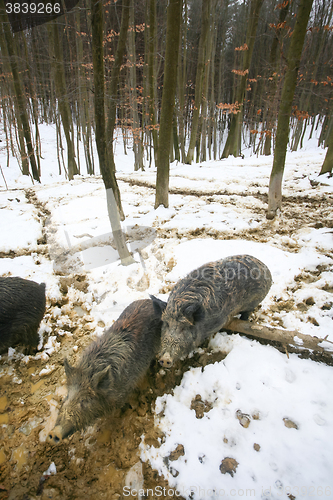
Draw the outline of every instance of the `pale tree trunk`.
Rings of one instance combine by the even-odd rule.
[[[174,108],[177,78],[178,57],[182,6],[182,0],[170,0],[167,11],[166,49],[165,53],[164,74],[162,100],[161,109],[159,139],[157,161],[157,170],[156,187],[155,208],[162,205],[167,208],[169,204],[168,196],[169,184],[169,160]]]
[[[184,164],[186,160],[185,143],[185,122],[184,117],[185,109],[185,92],[186,94],[185,86],[187,55],[187,0],[184,0],[184,22],[181,18],[181,27],[180,48],[178,58],[179,58],[178,65],[177,88],[177,93],[178,105],[175,111],[176,115],[178,119],[179,129],[179,138],[181,154],[181,160]]]
[[[103,19],[103,7],[100,0],[91,0],[91,7],[92,44],[93,60],[95,108],[96,141],[102,177],[106,188],[107,206],[114,239],[121,261],[122,265],[128,265],[135,262],[127,249],[124,236],[121,227],[118,201],[115,194],[118,188],[114,171],[109,162],[109,157],[107,149],[105,114],[104,78],[103,39],[104,28]]]
[[[79,69],[79,99],[81,112],[80,113],[80,121],[87,169],[87,173],[90,175],[94,174],[94,169],[93,158],[91,154],[91,131],[92,129],[89,111],[89,98],[87,88],[87,80],[86,70],[83,64],[84,59],[83,54],[83,46],[81,32],[81,27],[80,10],[78,9],[75,14],[76,31],[79,33],[76,38],[76,44]]]
[[[326,142],[328,146],[328,148],[326,154],[325,159],[321,168],[320,175],[327,173],[332,173],[333,167],[333,120],[331,120],[332,124],[331,125],[331,129],[328,138]]]
[[[287,148],[289,136],[290,118],[295,90],[297,82],[297,76],[308,22],[312,6],[313,0],[300,0],[295,26],[292,35],[287,58],[287,68],[282,90],[281,100],[279,110],[273,166],[270,178],[268,201],[268,209],[266,215],[267,219],[274,219],[279,208],[281,208],[282,200],[282,182]]]

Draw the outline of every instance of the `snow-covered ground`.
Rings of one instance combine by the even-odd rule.
[[[230,255],[244,253],[254,255],[266,263],[272,272],[274,283],[255,318],[263,324],[282,327],[333,341],[333,290],[332,213],[327,208],[333,199],[333,181],[326,176],[318,182],[317,176],[327,151],[316,147],[314,139],[299,152],[287,154],[283,191],[286,197],[299,197],[275,221],[266,221],[263,195],[267,193],[272,157],[252,157],[246,152],[244,159],[233,158],[190,165],[172,164],[170,182],[170,207],[154,209],[155,168],[134,173],[132,151],[125,156],[120,145],[116,151],[117,172],[126,220],[123,225],[136,263],[127,267],[121,266],[114,249],[106,210],[105,191],[100,177],[77,176],[71,183],[58,174],[53,127],[42,126],[42,183],[37,185],[21,175],[14,159],[7,169],[5,154],[1,151],[0,162],[8,189],[0,174],[0,209],[1,223],[0,246],[0,276],[13,275],[46,283],[48,299],[56,301],[60,294],[58,273],[87,273],[89,285],[87,294],[74,290],[93,319],[94,333],[98,335],[103,331],[101,324],[110,325],[130,302],[154,294],[166,300],[172,286],[190,271],[207,262]],[[203,367],[190,369],[174,392],[157,399],[155,411],[156,424],[166,436],[158,448],[146,445],[144,435],[140,449],[141,458],[164,475],[174,493],[193,499],[220,498],[333,498],[333,479],[331,462],[333,454],[333,400],[333,368],[292,354],[286,355],[273,348],[243,337],[220,332],[211,339],[209,348],[226,352],[225,360]],[[52,351],[60,348],[55,338],[47,347],[47,357],[52,364]],[[44,254],[38,250],[42,244],[44,230],[48,251]],[[203,414],[198,415],[192,401],[202,402]],[[144,181],[148,186],[131,185],[127,179]],[[181,453],[173,460],[169,455],[180,445]],[[48,331],[47,324],[41,323],[45,343]],[[332,350],[333,344],[326,342],[325,347]]]

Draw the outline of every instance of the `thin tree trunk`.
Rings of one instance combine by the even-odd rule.
[[[275,115],[275,106],[277,87],[278,79],[277,75],[278,71],[278,57],[277,59],[278,48],[280,41],[280,34],[289,10],[290,2],[285,2],[281,5],[278,25],[275,27],[276,31],[275,37],[273,40],[270,53],[270,68],[272,77],[271,86],[269,90],[269,107],[267,111],[265,133],[264,155],[269,156],[271,153],[271,146],[273,123]]]
[[[123,265],[128,265],[134,262],[134,260],[127,249],[124,235],[121,228],[120,221],[119,207],[115,192],[118,188],[114,172],[109,162],[109,155],[107,149],[105,114],[104,81],[103,37],[103,7],[100,0],[91,0],[91,7],[92,42],[95,100],[96,143],[98,152],[101,173],[106,190],[107,206],[114,239],[121,261]]]
[[[84,62],[83,47],[81,31],[81,11],[78,9],[75,14],[76,29],[78,33],[76,40],[77,53],[79,70],[79,105],[81,110],[80,117],[80,121],[83,141],[87,172],[90,175],[94,174],[94,171],[92,159],[90,152],[91,134],[92,127],[89,112],[89,98],[87,90],[87,81],[86,70],[84,66]]]
[[[26,109],[27,109],[27,105],[23,88],[20,77],[17,62],[17,57],[15,47],[15,40],[12,35],[8,18],[5,9],[4,0],[0,0],[0,19],[3,28],[7,51],[9,56],[16,98],[17,99],[18,109],[23,128],[24,135],[28,152],[33,178],[40,183],[40,179],[35,156],[33,148],[30,127],[28,115]],[[0,36],[0,42],[2,44],[3,40]],[[2,46],[1,51],[6,49]]]
[[[205,67],[205,62],[206,42],[209,30],[209,15],[211,7],[211,0],[204,0],[202,3],[202,18],[201,33],[199,42],[197,67],[195,85],[195,97],[192,120],[190,142],[187,154],[186,161],[187,165],[193,163],[194,152],[197,142],[197,138],[199,123],[200,110],[202,102],[202,96],[203,82]]]
[[[166,49],[165,56],[163,89],[161,110],[159,140],[157,160],[157,172],[156,187],[155,208],[163,204],[167,209],[169,203],[168,197],[169,181],[169,160],[173,115],[177,78],[178,55],[179,47],[180,29],[182,9],[182,0],[170,0],[168,5],[167,16]]]
[[[181,18],[181,29],[182,37],[180,37],[180,44],[178,68],[178,80],[177,87],[178,101],[179,105],[177,107],[175,111],[178,118],[179,130],[179,138],[181,154],[181,160],[184,164],[186,160],[185,145],[185,122],[184,118],[185,106],[184,107],[186,89],[185,91],[186,64],[187,58],[187,0],[184,0],[184,22]]]
[[[151,133],[152,133],[154,154],[155,164],[157,159],[158,143],[157,118],[156,117],[156,73],[155,69],[156,49],[155,51],[156,43],[155,39],[156,37],[156,0],[149,0],[149,41],[148,45],[149,49],[148,60],[148,69],[149,91],[149,109]]]
[[[292,106],[297,80],[297,76],[308,22],[312,6],[313,0],[300,0],[296,21],[288,53],[287,62],[287,69],[283,86],[279,111],[273,166],[270,178],[268,204],[268,209],[266,215],[267,219],[272,219],[276,216],[277,210],[281,208],[282,198],[282,181],[289,135],[290,118]]]
[[[328,148],[326,154],[325,159],[321,168],[320,175],[327,173],[332,173],[333,169],[333,122],[332,124],[330,132],[330,133],[327,140]]]
[[[73,126],[71,111],[67,97],[67,93],[64,68],[62,49],[59,36],[57,19],[47,24],[50,41],[49,45],[53,54],[54,80],[59,109],[63,128],[65,135],[67,146],[68,170],[68,175],[70,181],[75,175],[79,173],[75,158]]]
[[[222,158],[226,158],[231,154],[236,157],[241,156],[241,130],[243,119],[243,107],[248,77],[252,56],[256,34],[259,18],[259,14],[263,1],[264,0],[251,0],[249,20],[246,38],[246,44],[248,48],[244,52],[243,57],[243,61],[240,79],[236,89],[235,101],[239,106],[239,111],[231,116],[231,121],[230,128],[227,139],[222,156]]]
[[[130,9],[130,20],[129,18],[130,30],[128,36],[128,57],[130,64],[129,78],[130,80],[130,98],[132,117],[132,129],[134,160],[134,171],[143,170],[143,152],[141,136],[141,130],[138,111],[137,89],[136,72],[136,59],[135,36],[134,4],[134,0],[131,0]]]

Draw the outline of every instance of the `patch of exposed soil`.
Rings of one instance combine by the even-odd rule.
[[[158,446],[164,436],[154,427],[153,409],[156,398],[171,390],[180,383],[184,373],[190,366],[197,367],[223,359],[224,353],[197,352],[191,359],[177,362],[172,369],[164,373],[155,362],[146,377],[121,410],[117,410],[115,414],[97,421],[95,425],[75,434],[56,447],[46,440],[48,432],[53,428],[58,408],[66,392],[63,357],[67,355],[72,363],[76,363],[82,351],[91,341],[91,319],[78,300],[71,303],[68,290],[72,287],[84,292],[87,283],[83,275],[59,277],[63,296],[62,300],[48,306],[45,319],[52,329],[52,334],[60,344],[59,350],[48,359],[11,360],[6,355],[0,360],[2,368],[0,406],[0,422],[5,425],[0,426],[1,449],[0,454],[0,499],[21,500],[50,499],[111,499],[123,498],[123,489],[128,471],[139,462],[139,444],[144,433],[146,443]],[[169,488],[166,481],[150,468],[149,464],[143,464],[143,488],[166,488],[164,498],[170,498],[167,493]],[[43,475],[53,461],[56,466],[56,475]],[[61,316],[52,313],[60,308]],[[45,375],[39,374],[44,367]]]

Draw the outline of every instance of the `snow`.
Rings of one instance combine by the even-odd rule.
[[[282,232],[287,222],[282,213],[273,221],[266,221],[262,195],[267,193],[272,157],[254,157],[245,150],[245,157],[187,165],[173,162],[170,175],[170,207],[154,209],[155,168],[133,173],[133,153],[124,156],[122,146],[116,149],[117,172],[126,220],[123,226],[136,263],[127,267],[122,267],[115,251],[106,208],[105,193],[101,177],[82,174],[69,183],[63,175],[59,176],[55,150],[55,127],[40,125],[43,141],[42,184],[33,186],[30,179],[22,176],[14,159],[3,170],[9,191],[0,176],[1,251],[0,276],[14,275],[46,283],[47,298],[54,304],[61,294],[58,274],[86,273],[90,285],[86,293],[69,288],[70,301],[79,296],[83,308],[91,317],[94,335],[100,335],[104,329],[97,322],[110,325],[131,301],[148,297],[149,292],[165,299],[175,282],[206,262],[241,253],[251,254],[263,261],[271,270],[274,282],[257,315],[262,324],[282,327],[324,339],[320,345],[331,351],[333,346],[332,310],[333,266],[332,250],[333,232],[324,215],[317,226],[303,224],[292,231]],[[272,347],[261,345],[257,341],[221,332],[211,339],[209,348],[227,353],[223,361],[187,371],[174,391],[157,399],[155,409],[155,424],[166,435],[158,448],[146,445],[143,435],[140,449],[141,459],[147,461],[167,479],[171,488],[190,499],[247,497],[259,499],[332,497],[333,415],[333,368],[292,354],[288,357]],[[313,139],[301,151],[287,154],[283,191],[286,196],[300,196],[298,216],[312,209],[301,207],[305,201],[333,197],[333,178],[316,176],[325,157],[325,150],[317,148]],[[40,375],[53,371],[52,356],[62,345],[43,320],[41,327],[44,343],[36,357],[49,363]],[[49,212],[44,222],[39,210],[26,195],[28,189],[32,191]],[[198,419],[191,403],[199,395],[207,407],[203,417]],[[222,474],[219,467],[226,457],[234,460],[235,472]],[[38,253],[38,242],[43,236],[45,230],[49,255]],[[171,462],[167,457],[180,443],[185,454]],[[66,322],[65,312],[54,306],[53,317]],[[132,186],[125,181],[129,178],[146,182],[148,187]],[[275,306],[288,301],[293,305],[287,308]],[[248,427],[241,426],[240,413],[247,421]],[[260,230],[257,240],[246,236]],[[54,463],[45,473],[57,473]],[[11,349],[9,355],[16,360],[15,351]],[[299,308],[307,302],[307,312]],[[6,165],[6,158],[1,156],[1,164]],[[13,381],[19,383],[13,370]]]
[[[332,486],[331,463],[332,443],[329,438],[333,430],[332,416],[333,404],[327,393],[333,382],[332,368],[290,355],[289,359],[272,347],[260,345],[256,342],[233,335],[231,350],[223,362],[207,365],[203,370],[196,368],[185,373],[181,385],[175,388],[173,395],[167,394],[156,401],[157,422],[161,430],[166,433],[167,438],[160,448],[142,446],[142,458],[150,461],[151,465],[166,477],[170,485],[182,493],[190,488],[193,493],[191,498],[214,498],[214,494],[208,495],[208,491],[224,491],[227,498],[232,497],[232,490],[253,490],[256,498],[285,498],[285,492],[297,493],[296,489],[306,488],[309,498],[312,487],[316,491],[320,486],[324,488]],[[174,478],[163,459],[180,443],[184,444],[185,454],[177,460],[172,462],[172,468],[180,473]],[[195,411],[191,408],[191,402],[199,393],[202,400],[212,404],[212,408],[200,419],[196,418]],[[220,474],[219,467],[225,457],[233,458],[238,464],[234,478],[229,474]],[[238,411],[249,416],[250,424],[248,428],[242,427],[236,416]],[[288,419],[296,424],[297,429],[286,427],[283,419]],[[262,491],[269,489],[270,495],[262,495]],[[227,334],[219,333],[222,342]],[[259,452],[254,449],[254,443],[260,446]],[[158,416],[162,410],[163,416]]]
[[[56,466],[54,462],[51,462],[51,463],[48,469],[44,472],[43,471],[43,475],[50,475],[55,474],[57,473],[56,468]]]

